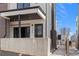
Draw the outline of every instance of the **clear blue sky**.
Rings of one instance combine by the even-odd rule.
[[[66,27],[70,28],[70,32],[75,33],[76,31],[76,23],[77,9],[77,5],[78,7],[77,3],[56,3],[56,21],[57,25],[56,29],[59,33],[60,29],[60,28],[65,27]]]

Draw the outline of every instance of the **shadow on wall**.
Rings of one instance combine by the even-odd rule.
[[[0,54],[0,56],[19,56],[19,53],[12,52],[8,51],[2,51],[1,49]],[[22,54],[22,56],[32,56],[30,55]]]

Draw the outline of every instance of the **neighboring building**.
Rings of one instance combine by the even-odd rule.
[[[0,37],[3,38],[7,38],[9,39],[5,39],[1,40],[1,50],[11,51],[21,53],[33,55],[47,55],[56,48],[56,39],[55,18],[54,13],[55,15],[54,11],[55,13],[54,5],[56,4],[52,4],[48,3],[49,4],[41,3],[7,3],[5,4],[0,4],[0,9],[1,7],[0,12]]]
[[[73,43],[74,42],[76,41],[76,34],[73,34],[70,39]]]
[[[74,33],[70,38],[71,43],[72,41],[72,46],[75,47],[76,47],[76,34]]]
[[[58,46],[61,45],[61,33],[57,33],[57,41],[56,41]]]
[[[61,35],[61,44],[65,44],[66,38],[69,39],[69,33],[70,29],[65,27],[60,29]]]

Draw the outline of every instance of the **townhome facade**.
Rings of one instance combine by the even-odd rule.
[[[0,4],[0,9],[1,7],[0,12],[0,38],[1,38],[4,40],[1,40],[1,50],[11,51],[25,54],[34,55],[48,55],[56,49],[56,38],[55,23],[55,9],[54,5],[56,4],[44,3],[2,3],[4,4]],[[3,39],[4,37],[5,39]]]

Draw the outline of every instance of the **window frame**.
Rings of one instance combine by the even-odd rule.
[[[24,27],[21,27],[21,38],[30,38],[30,26],[25,26],[24,28],[28,28],[29,27],[29,35],[28,36],[24,35],[26,37],[22,37],[22,28]],[[14,32],[15,28],[18,28],[18,32],[17,30],[18,33],[19,31],[19,27],[13,27],[13,38],[19,38],[19,36],[19,32],[18,35],[17,34],[18,37],[16,37],[15,36],[15,30]]]
[[[19,29],[18,27],[14,27],[13,30],[13,38],[19,38],[19,31],[18,33]],[[18,34],[16,37],[15,30],[16,28],[18,31],[17,30]]]
[[[23,9],[23,3],[17,3],[17,10],[18,9]],[[19,5],[18,4],[22,4],[22,7],[20,8],[18,7]]]
[[[34,37],[37,38],[43,38],[43,24],[35,24],[34,27]],[[41,34],[42,33],[41,35],[37,35],[36,31],[37,33],[36,27],[39,27],[37,26],[42,26],[41,32],[42,30]]]
[[[26,8],[30,7],[30,4],[31,3],[17,3],[17,9],[23,9]],[[18,6],[18,4],[22,4],[22,7],[20,8]],[[27,7],[23,6],[26,4],[29,4],[29,6]]]
[[[23,3],[23,7],[23,8],[27,8],[31,6],[30,5],[30,3]],[[24,6],[25,4],[29,4],[29,6],[27,7]]]
[[[30,26],[26,26],[26,27],[21,27],[21,33],[22,33],[22,28],[26,28],[24,29],[25,31],[27,27],[28,28],[29,28],[29,34],[27,36],[25,33],[25,37],[22,37],[22,34],[21,34],[21,38],[31,38],[30,37]]]

